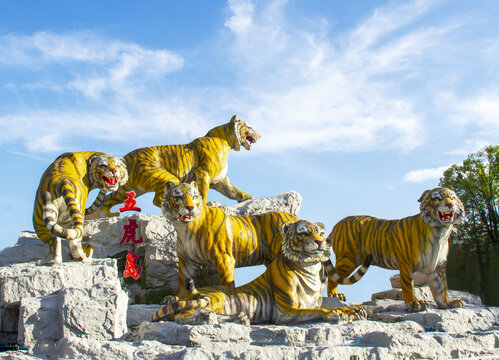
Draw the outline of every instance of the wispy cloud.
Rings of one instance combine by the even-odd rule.
[[[439,180],[443,175],[444,171],[448,169],[451,166],[450,165],[439,167],[436,168],[415,170],[408,173],[404,176],[404,181],[409,182],[420,183],[424,182],[429,181]]]
[[[425,144],[430,134],[453,126],[452,131],[469,131],[466,143],[479,143],[499,134],[497,122],[499,92],[463,96],[443,87],[433,87],[432,77],[437,71],[450,78],[457,76],[456,69],[447,69],[446,52],[450,47],[456,53],[468,51],[456,39],[455,33],[466,25],[462,22],[441,20],[421,21],[434,9],[435,1],[419,0],[380,7],[350,29],[338,31],[324,17],[298,24],[286,12],[287,1],[254,2],[250,0],[229,0],[227,17],[219,47],[203,52],[203,62],[215,61],[231,80],[229,85],[212,88],[166,81],[182,71],[186,60],[182,55],[163,49],[148,49],[134,43],[105,38],[94,32],[65,33],[37,32],[29,36],[12,34],[0,37],[0,67],[30,69],[32,73],[45,75],[23,82],[11,81],[3,88],[13,91],[31,91],[43,98],[43,91],[59,92],[73,104],[62,108],[44,102],[33,108],[9,106],[13,111],[0,113],[0,143],[19,141],[30,151],[61,151],[72,141],[60,126],[61,122],[75,134],[113,141],[132,136],[147,139],[152,143],[165,143],[164,133],[172,138],[200,136],[199,128],[207,129],[226,120],[235,112],[248,121],[263,135],[257,150],[270,152],[299,148],[320,151],[361,151],[380,150],[411,151]],[[484,48],[481,60],[494,67],[494,55],[499,48],[497,39]],[[444,117],[435,123],[433,111],[441,113]],[[57,75],[50,71],[58,67]],[[427,99],[439,99],[433,103]]]

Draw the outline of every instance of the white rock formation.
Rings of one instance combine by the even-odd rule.
[[[119,338],[127,332],[126,322],[128,302],[128,296],[121,288],[115,259],[95,259],[86,263],[78,262],[66,262],[59,266],[38,266],[33,263],[16,264],[0,268],[0,301],[2,332],[0,342],[16,342],[23,346],[34,348],[36,352],[44,353],[51,350],[60,338],[70,336],[76,336],[99,340]]]
[[[430,301],[432,306],[428,311],[412,314],[406,313],[400,290],[396,288],[373,295],[373,300],[363,305],[369,313],[369,320],[339,324],[317,323],[295,326],[221,324],[190,326],[168,322],[150,323],[149,318],[161,305],[132,304],[127,307],[127,298],[119,284],[125,284],[131,294],[140,299],[148,289],[174,288],[177,277],[176,237],[172,226],[161,216],[136,214],[125,217],[87,221],[86,226],[87,241],[93,243],[97,257],[113,257],[117,259],[96,259],[87,264],[69,261],[69,251],[62,266],[34,266],[34,260],[45,256],[48,248],[31,233],[22,233],[17,245],[0,253],[0,342],[19,342],[30,347],[29,351],[0,353],[0,359],[24,360],[29,359],[196,359],[256,359],[260,360],[301,359],[351,359],[352,354],[362,359],[408,359],[415,358],[438,359],[478,357],[489,359],[499,358],[499,308],[485,308],[478,297],[460,292],[450,292],[451,298],[461,298],[466,304],[465,308],[444,310],[437,309],[428,287],[415,287],[416,297]],[[270,199],[258,199],[239,204],[225,211],[240,214],[255,213],[271,210],[298,211],[301,198],[299,194],[291,192]],[[135,250],[146,273],[139,281],[125,280],[121,277],[127,250]],[[136,237],[143,237],[144,242],[140,244],[119,244],[125,223],[134,218],[140,227]]]

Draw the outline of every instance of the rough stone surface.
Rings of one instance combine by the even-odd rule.
[[[482,304],[480,297],[475,295],[470,294],[465,292],[450,290],[449,293],[449,297],[452,299],[458,299],[462,300],[465,304],[472,305],[477,305],[481,306]],[[382,292],[376,293],[371,296],[372,300],[384,299],[397,300],[403,300],[403,297],[401,289],[391,289]],[[429,288],[430,287],[425,286],[423,287],[414,287],[414,293],[415,297],[420,300],[424,300],[429,301],[431,305],[436,307],[436,304]]]
[[[127,299],[120,286],[123,282],[136,300],[155,301],[149,289],[162,290],[166,288],[174,289],[177,276],[176,237],[172,226],[161,216],[136,214],[123,217],[90,221],[86,223],[87,240],[94,244],[96,257],[115,257],[116,259],[96,259],[87,264],[79,262],[65,262],[62,266],[42,267],[34,266],[34,260],[45,255],[48,248],[32,234],[23,232],[17,245],[0,253],[0,289],[0,336],[3,342],[18,342],[29,345],[30,349],[26,351],[0,353],[0,359],[24,360],[37,359],[216,359],[278,360],[283,359],[350,359],[353,354],[362,359],[398,359],[499,358],[499,308],[488,308],[482,305],[478,297],[460,292],[451,292],[449,297],[462,299],[466,304],[465,308],[438,310],[427,286],[416,287],[416,297],[430,301],[432,308],[423,312],[411,314],[406,312],[399,288],[373,295],[373,300],[363,304],[369,315],[369,320],[338,324],[314,323],[296,326],[258,325],[246,326],[232,323],[208,325],[182,325],[171,322],[150,323],[149,318],[161,305],[133,304],[127,308]],[[298,211],[301,197],[288,193],[268,200],[258,199],[239,204],[226,211],[241,214],[272,210]],[[128,250],[134,250],[139,256],[145,275],[138,281],[124,279],[120,276],[124,266],[124,257]],[[129,219],[135,219],[140,227],[136,237],[143,237],[144,242],[140,244],[118,244]],[[333,304],[344,305],[335,299],[327,302]],[[67,251],[64,259],[70,259]]]
[[[162,305],[152,304],[154,305],[138,304],[133,304],[128,306],[127,321],[127,326],[130,328],[138,326],[145,321],[150,321],[150,320],[155,312],[162,307]]]
[[[121,287],[115,259],[95,259],[88,262],[67,262],[60,266],[38,266],[33,263],[15,264],[0,269],[0,310],[2,329],[2,342],[18,342],[24,346],[33,347],[42,353],[51,350],[58,340],[65,336],[76,335],[102,340],[120,337],[127,332],[126,322],[128,297]]]
[[[301,195],[295,191],[292,191],[284,193],[277,196],[249,200],[242,202],[230,207],[224,205],[220,206],[227,214],[239,216],[244,215],[249,215],[263,213],[273,211],[280,208],[280,211],[284,211],[297,216],[301,205],[302,199]]]

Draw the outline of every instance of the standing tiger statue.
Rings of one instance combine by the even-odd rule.
[[[262,214],[245,216],[232,216],[225,213],[221,208],[204,205],[196,182],[175,184],[169,181],[165,186],[166,194],[162,203],[162,211],[165,217],[173,223],[177,233],[177,252],[179,259],[179,297],[186,292],[196,292],[193,280],[200,266],[214,266],[221,280],[221,284],[234,289],[234,268],[263,264],[269,264],[278,254],[281,248],[281,235],[280,228],[285,222],[299,220],[296,216],[283,212],[270,212]]]
[[[126,167],[123,159],[98,152],[84,151],[86,152],[70,152],[60,155],[47,169],[41,178],[34,202],[33,223],[35,231],[41,241],[50,245],[49,253],[45,259],[38,262],[42,264],[62,264],[61,238],[68,239],[71,256],[77,260],[84,260],[91,258],[93,250],[89,244],[81,245],[83,233],[85,210],[88,194],[91,190],[99,187],[100,191],[94,203],[90,208],[90,212],[98,208],[107,191],[116,191],[120,185],[126,184],[128,176]]]
[[[337,292],[337,285],[357,267],[367,255],[372,256],[372,264],[387,269],[399,269],[402,289],[403,298],[409,312],[418,312],[426,309],[430,306],[426,300],[417,300],[414,295],[413,273],[417,271],[426,274],[432,294],[439,308],[451,308],[464,306],[461,300],[449,300],[445,270],[448,251],[448,240],[454,224],[460,224],[465,216],[464,206],[453,191],[447,188],[438,187],[431,190],[426,190],[419,199],[421,212],[416,215],[396,220],[387,220],[366,216],[353,216],[345,218],[335,225],[328,239],[331,243],[336,257],[335,273],[330,275],[328,281],[328,295],[338,297],[345,301],[344,295]]]
[[[188,144],[182,145],[168,145],[148,147],[137,149],[124,156],[129,175],[128,183],[117,191],[106,196],[100,210],[100,216],[119,216],[118,212],[111,213],[110,208],[121,203],[127,198],[126,192],[134,191],[137,197],[149,192],[155,192],[153,204],[160,208],[164,193],[164,186],[169,180],[175,183],[196,181],[204,203],[207,203],[208,188],[212,188],[229,198],[240,202],[252,198],[252,196],[238,189],[232,184],[227,176],[228,158],[230,150],[239,151],[242,145],[247,151],[261,136],[247,124],[234,115],[229,123],[213,128],[203,137],[198,138]]]
[[[232,291],[229,287],[220,286],[200,288],[198,293],[185,294],[181,297],[170,297],[166,305],[153,314],[152,321],[168,320],[188,324],[210,324],[231,321],[249,324],[269,323],[280,324],[294,324],[317,321],[335,322],[362,319],[366,318],[366,312],[360,308],[323,308],[320,292],[324,285],[321,280],[322,262],[329,259],[330,249],[324,238],[324,225],[320,223],[315,224],[304,220],[282,223],[282,239],[280,255],[274,259],[261,276],[251,282]]]

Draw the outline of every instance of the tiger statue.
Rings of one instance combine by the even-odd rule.
[[[183,295],[185,291],[196,292],[193,280],[200,266],[214,266],[221,280],[221,284],[234,289],[234,268],[263,264],[269,264],[278,254],[281,248],[281,235],[280,228],[285,222],[299,220],[296,216],[283,212],[270,212],[262,214],[246,216],[235,216],[227,215],[221,208],[204,205],[196,181],[189,184],[168,182],[165,186],[166,194],[162,203],[162,214],[173,223],[177,233],[177,252],[179,259],[179,296]]]
[[[345,307],[329,308],[323,307],[323,299],[319,293],[324,286],[321,280],[322,262],[329,259],[330,249],[324,238],[324,225],[303,220],[284,222],[281,226],[282,238],[280,255],[274,259],[263,274],[251,282],[232,291],[227,286],[201,287],[198,293],[188,293],[180,297],[170,296],[166,305],[153,314],[152,321],[168,320],[186,324],[210,324],[231,321],[242,323],[246,325],[263,323],[286,324],[294,324],[318,321],[334,322],[365,319],[367,314],[362,308],[349,308]]]
[[[179,145],[168,145],[147,147],[134,150],[124,156],[129,175],[128,183],[116,192],[107,195],[100,209],[100,216],[119,216],[118,212],[111,213],[110,208],[121,203],[127,198],[126,192],[134,191],[137,197],[149,192],[155,192],[153,204],[160,208],[164,193],[164,186],[169,180],[175,183],[196,181],[204,203],[206,203],[209,188],[213,188],[225,196],[239,202],[252,198],[252,196],[238,189],[232,184],[227,176],[229,150],[239,151],[242,145],[247,151],[260,138],[259,134],[249,125],[234,115],[228,123],[211,129],[204,137],[197,138],[189,144]]]
[[[460,224],[465,216],[464,206],[453,191],[447,188],[438,187],[431,190],[424,191],[419,200],[420,204],[420,214],[396,220],[387,220],[366,216],[353,216],[345,218],[335,225],[328,238],[332,245],[336,258],[334,273],[329,276],[327,294],[345,300],[344,295],[337,292],[337,285],[356,268],[368,253],[372,258],[372,264],[387,269],[399,269],[403,296],[408,312],[418,312],[426,309],[430,306],[426,300],[417,300],[414,295],[413,273],[417,271],[426,274],[432,294],[439,308],[451,308],[464,306],[462,301],[449,299],[445,272],[448,250],[448,240],[454,224]]]
[[[62,264],[61,238],[68,239],[72,258],[79,260],[84,260],[91,258],[93,250],[90,244],[81,244],[84,223],[85,209],[88,194],[91,190],[99,187],[100,191],[94,203],[90,208],[90,212],[98,208],[103,199],[106,192],[117,190],[119,186],[125,184],[128,178],[127,170],[123,159],[98,152],[84,151],[86,152],[70,152],[60,155],[47,169],[41,178],[34,202],[33,223],[35,231],[41,241],[49,244],[50,248],[49,253],[45,259],[39,261],[39,264]]]

